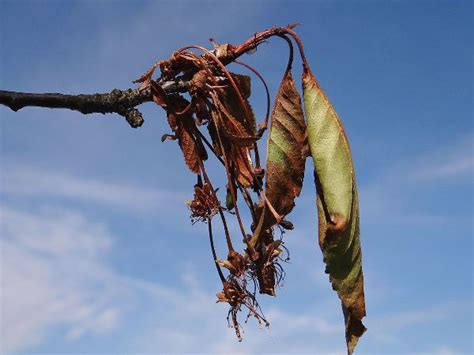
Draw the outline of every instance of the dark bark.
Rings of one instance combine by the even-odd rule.
[[[141,112],[135,107],[143,103],[152,101],[151,93],[149,89],[142,90],[136,89],[123,90],[115,89],[108,93],[69,95],[57,93],[29,93],[8,91],[0,90],[0,103],[8,107],[14,111],[17,111],[25,107],[63,108],[78,111],[84,114],[99,113],[117,113],[125,118],[132,128],[139,128],[144,122]],[[162,84],[161,85],[165,92],[169,93],[186,91],[187,82],[179,81],[169,81]]]

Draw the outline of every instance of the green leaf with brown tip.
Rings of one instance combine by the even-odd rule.
[[[304,104],[307,121],[308,142],[315,166],[315,180],[317,192],[317,201],[319,232],[319,243],[322,250],[327,272],[333,287],[341,300],[345,321],[348,354],[352,354],[359,339],[366,329],[360,320],[366,315],[364,293],[361,252],[359,233],[359,214],[358,199],[351,153],[348,141],[341,122],[336,112],[311,72],[306,69],[303,73],[303,84]]]
[[[269,135],[266,168],[265,193],[269,201],[280,216],[284,216],[291,212],[295,204],[294,200],[300,193],[303,181],[306,156],[306,128],[300,96],[290,72],[286,72],[281,84],[276,97],[272,114]],[[270,218],[273,223],[275,218]]]

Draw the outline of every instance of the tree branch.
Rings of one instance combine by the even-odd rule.
[[[117,113],[125,118],[132,128],[136,128],[140,127],[144,121],[142,113],[135,107],[143,103],[152,101],[151,91],[148,89],[143,90],[135,89],[121,90],[115,89],[108,93],[104,93],[72,95],[68,95],[57,93],[44,93],[40,94],[8,91],[0,90],[0,103],[8,107],[14,111],[17,111],[25,107],[63,108],[78,111],[84,114],[99,113]],[[185,91],[189,83],[179,80],[163,82],[161,86],[165,92],[169,93]]]
[[[150,93],[130,89],[126,91],[115,89],[108,93],[86,95],[82,94],[78,95],[68,95],[57,93],[45,93],[41,94],[6,91],[0,91],[0,104],[7,106],[15,112],[25,107],[63,108],[78,111],[84,114],[97,113],[117,113],[125,118],[132,128],[140,127],[143,123],[142,113],[133,107],[149,100]]]
[[[0,90],[0,105],[4,105],[15,111],[28,107],[63,108],[78,111],[84,114],[99,113],[116,113],[124,117],[133,129],[140,127],[144,121],[142,114],[136,107],[141,104],[153,100],[150,88],[142,89],[131,89],[123,90],[115,89],[107,93],[69,95],[57,93],[46,93],[40,94],[8,91]],[[298,37],[292,30],[296,25],[290,25],[282,28],[272,28],[256,34],[252,37],[238,46],[224,45],[226,49],[222,54],[216,47],[214,53],[225,66],[248,51],[255,48],[269,37],[289,34],[295,38],[299,46],[304,65],[306,62],[301,43]],[[162,77],[155,82],[168,94],[188,91],[190,87],[190,80],[195,69],[184,73],[181,77],[166,81]]]

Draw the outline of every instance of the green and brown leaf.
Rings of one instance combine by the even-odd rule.
[[[306,128],[300,96],[290,72],[286,72],[276,97],[271,119],[266,167],[265,191],[267,198],[277,213],[282,217],[290,213],[295,204],[295,198],[300,194],[303,181],[307,147],[306,136]],[[266,222],[264,226],[268,228],[270,223]],[[273,223],[274,218],[270,218]]]
[[[306,136],[306,129],[300,95],[297,90],[293,79],[289,70],[285,74],[277,94],[271,118],[266,166],[265,191],[268,205],[261,206],[258,222],[249,246],[265,251],[262,255],[271,255],[267,250],[275,242],[270,228],[281,221],[276,218],[275,214],[282,218],[291,212],[295,204],[295,198],[300,194],[303,181],[307,147]],[[257,273],[260,292],[275,296],[276,271],[272,256],[270,259],[259,260]]]
[[[311,153],[315,166],[315,180],[317,191],[317,203],[319,227],[319,243],[322,250],[326,269],[333,287],[337,292],[342,304],[346,328],[346,338],[348,354],[352,353],[359,339],[366,329],[360,320],[366,315],[364,293],[361,252],[359,233],[359,214],[358,199],[351,153],[348,141],[341,122],[336,112],[311,72],[306,68],[303,73],[303,86],[305,113],[307,118],[308,140]]]

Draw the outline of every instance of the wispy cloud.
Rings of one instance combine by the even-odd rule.
[[[414,203],[430,199],[419,197],[423,194],[431,195],[434,188],[444,188],[455,184],[457,189],[471,186],[474,169],[473,138],[469,136],[460,141],[431,152],[423,152],[405,159],[398,161],[366,183],[360,186],[361,212],[363,216],[369,216],[368,220],[378,223],[386,223],[390,222],[417,225],[424,224],[451,223],[456,221],[445,214],[437,215],[419,208],[414,212]]]
[[[411,163],[411,171],[407,176],[408,181],[418,182],[423,181],[431,181],[453,179],[472,178],[474,171],[474,137],[469,137],[461,141],[453,144],[453,145],[441,148],[436,151],[428,153],[416,158]]]
[[[244,323],[245,314],[240,315],[244,331],[244,342],[238,342],[233,329],[225,327],[226,323],[225,317],[227,305],[215,303],[215,295],[204,290],[199,284],[201,276],[189,269],[182,280],[183,291],[175,290],[170,292],[167,298],[161,298],[161,305],[155,308],[155,317],[160,317],[160,322],[156,322],[156,327],[150,327],[143,333],[134,339],[136,346],[134,350],[139,352],[208,353],[250,354],[261,353],[343,353],[344,345],[342,323],[329,321],[324,317],[316,315],[312,311],[304,312],[284,310],[274,305],[268,308],[264,315],[271,323],[270,329],[258,328],[253,318],[249,319],[248,323]],[[169,311],[163,312],[160,307],[164,307]],[[158,289],[157,295],[162,294],[162,290]]]
[[[4,194],[19,197],[37,197],[45,199],[58,198],[64,198],[76,201],[107,205],[107,207],[125,209],[131,213],[136,212],[140,214],[159,210],[164,211],[169,210],[171,206],[183,205],[187,196],[176,191],[171,192],[163,190],[150,189],[111,181],[104,181],[65,174],[59,172],[35,169],[19,166],[5,166],[0,174],[1,190]]]
[[[338,314],[332,306],[329,313],[321,312],[321,307],[278,304],[275,300],[264,305],[265,313],[271,324],[270,330],[258,329],[253,319],[245,324],[244,343],[237,343],[233,330],[225,327],[226,304],[215,304],[215,289],[208,290],[203,285],[209,282],[196,265],[184,263],[178,279],[168,286],[146,280],[131,278],[117,272],[108,258],[115,239],[104,223],[91,223],[81,213],[54,208],[42,213],[26,212],[2,205],[1,245],[2,288],[1,301],[1,322],[8,325],[1,330],[2,352],[27,350],[44,342],[49,331],[59,327],[64,330],[59,337],[71,342],[77,341],[87,335],[128,334],[121,350],[133,352],[163,352],[186,353],[192,352],[253,354],[258,353],[342,353],[344,349],[343,324],[340,317],[327,316]],[[373,314],[365,321],[370,330],[371,342],[379,345],[398,344],[402,341],[401,331],[422,325],[444,321],[466,308],[464,303],[455,307],[448,305],[429,306],[425,309],[402,311],[381,315]],[[293,248],[307,260],[311,249],[312,265],[322,270],[322,266],[313,261],[317,246],[296,232]],[[338,303],[326,279],[324,285],[331,300]],[[328,301],[324,297],[318,299],[318,305],[324,304]],[[306,265],[301,272],[311,272],[312,268]],[[366,291],[373,298],[374,292],[370,286]],[[297,261],[289,267],[299,270]],[[310,249],[307,243],[313,244]]]
[[[164,286],[155,282],[127,277],[116,272],[108,258],[114,239],[104,224],[91,222],[78,212],[51,209],[46,213],[28,213],[3,205],[0,210],[2,218],[1,233],[1,267],[2,271],[1,318],[2,324],[1,335],[2,352],[12,352],[26,350],[44,342],[49,331],[60,327],[65,331],[60,335],[64,340],[75,341],[87,335],[97,336],[121,329],[127,333],[129,338],[124,346],[130,351],[141,352],[172,352],[185,353],[198,351],[223,353],[288,352],[298,349],[304,352],[313,347],[315,332],[319,334],[318,347],[322,352],[333,352],[335,342],[343,348],[343,341],[333,341],[342,336],[342,324],[311,313],[292,312],[272,306],[267,309],[266,315],[273,323],[271,331],[259,330],[252,319],[246,326],[245,343],[237,343],[233,330],[225,326],[226,305],[215,304],[215,292],[204,290],[203,276],[198,273],[195,265],[183,264],[181,278],[171,286]],[[142,328],[134,330],[127,326],[132,314],[151,319],[152,323],[140,322]]]
[[[458,355],[463,353],[454,350],[450,347],[446,346],[441,346],[437,348],[435,348],[433,352],[436,354],[451,355]]]
[[[102,260],[113,240],[104,225],[87,222],[79,213],[56,211],[47,215],[34,215],[13,210],[2,205],[0,212],[2,221],[1,228],[1,310],[1,347],[4,352],[20,350],[41,342],[47,330],[56,325],[67,325],[69,338],[76,338],[86,333],[100,333],[116,326],[121,313],[111,302],[112,295],[116,292],[114,285],[106,283],[108,271]]]
[[[455,302],[446,302],[433,305],[429,303],[421,307],[414,309],[404,309],[397,312],[386,313],[367,318],[366,324],[370,330],[371,337],[371,341],[382,345],[391,344],[404,344],[404,336],[402,333],[421,327],[425,327],[431,324],[440,324],[444,322],[448,322],[467,312],[465,311],[473,306],[471,300],[460,299]],[[448,349],[441,347],[436,350]],[[436,339],[433,339],[434,344]],[[429,351],[429,348],[424,351]]]

